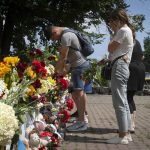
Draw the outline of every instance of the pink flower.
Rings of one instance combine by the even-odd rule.
[[[45,130],[46,124],[44,122],[40,121],[35,121],[34,123],[35,127],[38,131],[42,131]]]

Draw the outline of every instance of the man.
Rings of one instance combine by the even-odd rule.
[[[54,26],[50,25],[45,28],[45,35],[48,39],[55,40],[60,40],[61,45],[59,49],[60,54],[59,59],[56,64],[55,69],[57,73],[62,73],[64,69],[64,64],[67,62],[69,62],[70,66],[71,78],[73,85],[73,89],[72,96],[76,104],[79,116],[78,115],[78,120],[72,125],[67,128],[68,131],[83,131],[87,129],[87,119],[85,115],[86,103],[87,100],[86,95],[84,92],[84,83],[82,79],[82,75],[84,71],[90,67],[89,61],[87,61],[85,57],[80,53],[81,46],[78,37],[74,34],[76,33],[68,32],[62,33],[67,29],[66,27],[62,27]],[[86,123],[85,121],[86,118]]]

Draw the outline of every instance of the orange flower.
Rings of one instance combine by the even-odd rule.
[[[36,92],[35,88],[31,85],[29,87],[30,91],[28,93],[29,96],[33,96]]]
[[[6,74],[11,71],[10,67],[4,63],[2,62],[0,62],[0,77],[2,77]]]
[[[29,67],[26,69],[27,74],[33,79],[36,78],[36,73],[31,69],[33,68]]]
[[[13,66],[13,67],[17,65],[20,60],[17,56],[15,57],[6,57],[2,60],[7,64]]]

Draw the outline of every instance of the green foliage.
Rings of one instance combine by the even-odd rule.
[[[107,81],[101,77],[101,66],[98,65],[98,61],[96,59],[92,59],[91,62],[91,68],[86,71],[83,76],[84,76],[84,80],[87,81],[92,81],[93,82],[93,86],[95,87],[106,86],[107,85]]]
[[[14,48],[19,50],[26,49],[27,45],[26,45],[24,37],[26,37],[29,42],[30,48],[34,47],[34,46],[39,44],[39,40],[41,45],[46,45],[46,40],[43,34],[42,29],[44,25],[50,22],[55,25],[64,26],[70,27],[79,30],[90,29],[91,25],[95,27],[99,25],[103,21],[107,22],[109,13],[113,9],[117,7],[126,8],[127,6],[123,0],[106,0],[108,1],[102,0],[82,0],[84,1],[76,0],[33,0],[35,1],[29,0],[1,0],[0,5],[0,35],[1,39],[0,44],[0,50],[2,50],[2,53],[6,54],[6,51],[9,51],[9,47],[11,43]],[[101,37],[100,33],[93,33],[93,42],[98,39],[99,40]],[[5,22],[5,25],[2,23]],[[8,29],[10,30],[8,33]],[[96,43],[99,41],[94,42]],[[38,37],[37,35],[38,32]]]
[[[145,59],[144,57],[144,62],[146,69],[147,72],[150,72],[150,36],[149,36],[145,38],[144,39],[144,49],[145,49],[144,53]]]
[[[0,3],[0,52],[2,55],[6,55],[10,54],[10,45],[12,45],[15,50],[18,51],[29,48],[31,49],[37,45],[47,46],[48,44],[44,36],[43,31],[44,26],[49,23],[53,23],[54,25],[70,27],[82,31],[88,29],[93,44],[97,44],[102,42],[102,38],[104,35],[98,31],[90,32],[91,27],[97,27],[103,22],[108,23],[108,19],[109,15],[113,9],[118,8],[125,8],[129,7],[124,0],[83,0],[33,0],[35,1],[29,0],[1,0]],[[142,22],[143,22],[145,16],[139,15],[134,17],[133,18],[133,23],[136,27],[136,30],[143,30]],[[26,43],[25,36],[28,41],[28,44]]]
[[[141,33],[144,29],[143,24],[144,19],[145,21],[145,16],[143,15],[133,15],[135,16],[131,16],[132,24],[134,27],[136,31],[141,31]]]

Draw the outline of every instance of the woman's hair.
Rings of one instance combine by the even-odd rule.
[[[123,9],[116,9],[112,11],[109,18],[109,21],[116,21],[117,20],[124,24],[127,24],[132,31],[133,35],[133,38],[135,38],[135,30],[133,26],[131,24],[129,20],[129,18],[125,10]]]
[[[112,11],[110,15],[110,18],[109,19],[113,21],[119,20],[120,22],[128,24],[129,22],[128,16],[125,10],[123,9],[116,9]]]

